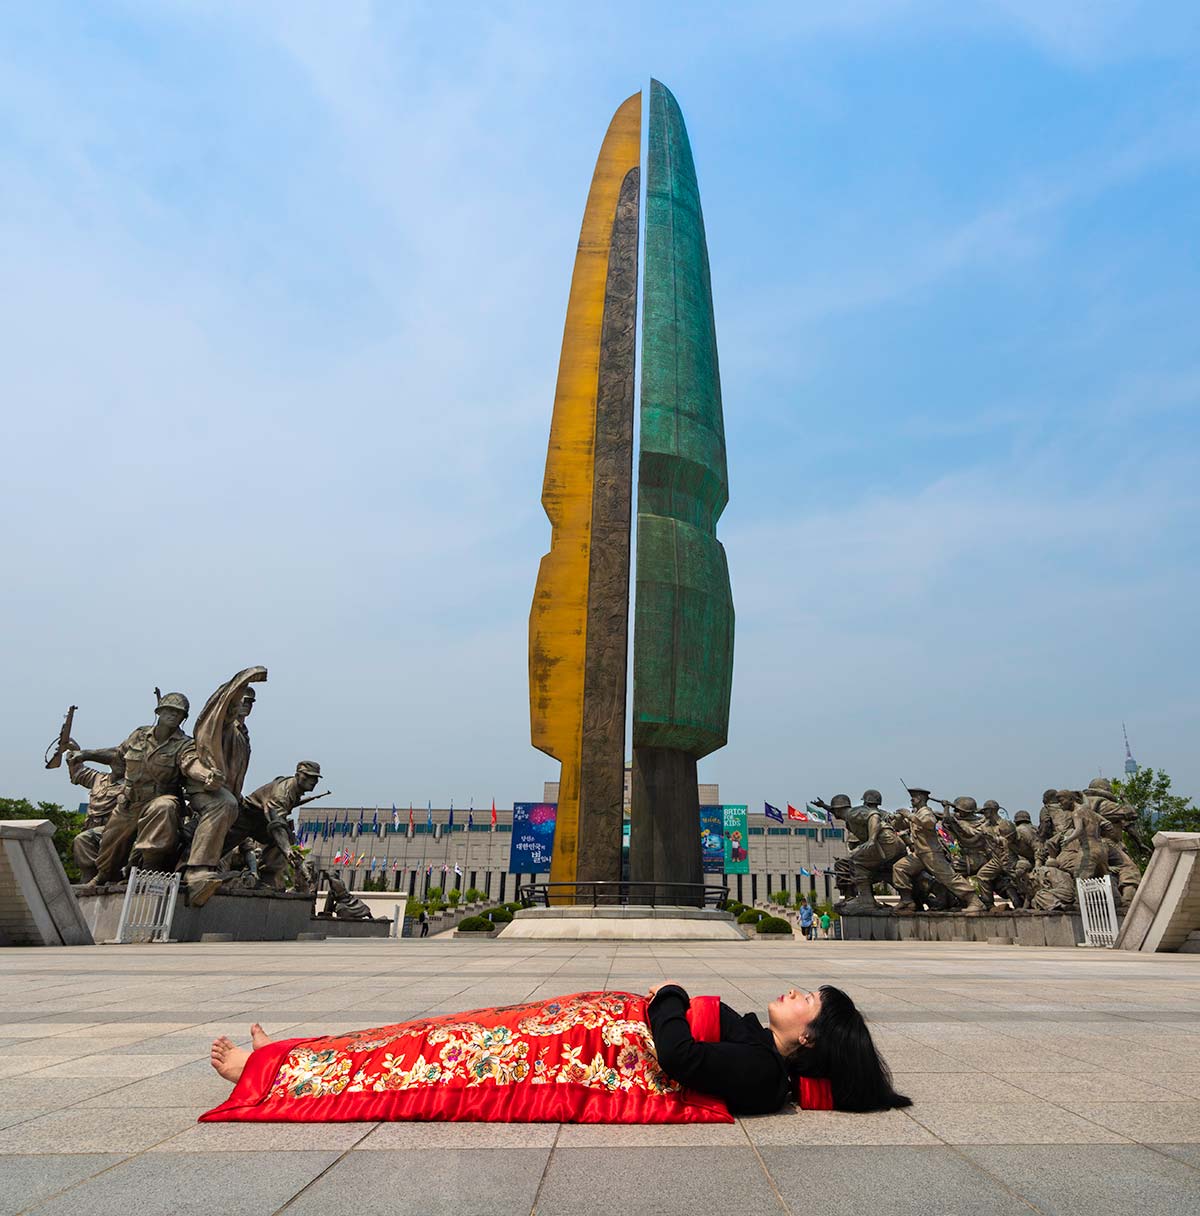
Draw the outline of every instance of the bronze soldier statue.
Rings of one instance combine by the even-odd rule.
[[[887,911],[874,897],[872,887],[875,882],[890,882],[893,865],[905,855],[905,848],[881,808],[882,796],[878,790],[867,789],[860,806],[852,807],[846,794],[835,795],[829,805],[818,799],[812,803],[843,821],[856,843],[848,856],[835,860],[836,885],[847,895],[835,908],[842,915],[859,915]]]
[[[898,913],[917,911],[913,894],[914,882],[921,873],[928,873],[963,904],[968,915],[982,914],[986,910],[970,881],[954,869],[946,855],[945,848],[937,830],[937,818],[928,804],[930,791],[917,787],[909,790],[913,809],[906,815],[911,835],[911,851],[893,866],[892,885],[902,897],[894,911]]]
[[[1072,875],[1076,880],[1102,876],[1108,873],[1109,842],[1102,837],[1103,820],[1087,804],[1080,792],[1063,789],[1058,792],[1058,803],[1064,813],[1071,814],[1072,828],[1061,838],[1058,854],[1049,862],[1052,866]]]
[[[317,915],[347,920],[370,920],[374,919],[367,905],[356,896],[352,895],[341,880],[322,870],[321,878],[328,882],[328,892],[323,910]]]
[[[1132,806],[1119,803],[1108,779],[1100,777],[1092,780],[1083,795],[1088,807],[1102,819],[1101,835],[1108,844],[1107,864],[1109,871],[1115,874],[1120,904],[1127,906],[1131,903],[1141,879],[1141,871],[1137,863],[1125,848],[1124,836],[1127,831],[1138,844],[1137,812]]]
[[[191,836],[184,873],[192,905],[203,905],[229,875],[220,868],[226,837],[239,814],[239,796],[250,756],[249,736],[244,719],[254,704],[249,685],[267,679],[265,667],[252,667],[240,672],[212,693],[196,722],[195,737],[184,749],[180,759],[191,813]],[[169,822],[164,814],[163,833],[180,837],[180,821]]]
[[[296,841],[291,818],[292,813],[321,780],[320,763],[306,760],[299,762],[293,775],[278,777],[255,790],[243,800],[241,811],[226,840],[227,849],[230,841],[239,842],[249,838],[264,846],[257,872],[261,883],[280,891],[286,887],[288,862],[292,861],[296,874],[295,888],[299,890],[309,889],[310,881],[302,860],[296,853]]]
[[[88,789],[88,806],[83,830],[74,837],[72,844],[73,855],[80,872],[81,882],[87,885],[97,876],[97,865],[103,829],[118,805],[124,782],[124,761],[116,755],[110,762],[110,773],[91,767],[79,759],[78,745],[70,739],[70,750],[65,755],[70,779],[73,784]]]
[[[976,874],[988,860],[991,851],[990,824],[981,816],[975,799],[969,796],[961,796],[952,802],[940,799],[930,799],[941,804],[944,812],[942,823],[947,832],[960,846],[952,863],[955,871],[969,878]]]
[[[1016,887],[1019,861],[1016,839],[1017,831],[1014,824],[999,817],[999,807],[996,811],[997,823],[990,830],[990,855],[977,874],[981,902],[988,908],[994,907],[996,891],[999,887],[1015,906],[1017,899]]]
[[[1032,895],[1032,906],[1035,910],[1047,912],[1069,910],[1076,905],[1076,891],[1074,879],[1065,871],[1055,866],[1047,865],[1038,865],[1030,872],[1029,879]]]
[[[159,698],[156,708],[156,724],[138,727],[117,747],[76,751],[68,763],[96,762],[107,765],[124,764],[125,780],[117,802],[104,828],[96,862],[97,873],[87,886],[119,881],[134,852],[140,864],[151,869],[167,870],[174,869],[179,836],[163,830],[163,823],[178,822],[182,809],[182,752],[191,739],[180,729],[191,708],[185,694],[173,692]]]
[[[1032,890],[1029,879],[1033,869],[1038,865],[1040,843],[1029,812],[1025,810],[1018,810],[1014,816],[1015,838],[1015,846],[1018,857],[1013,883],[1013,888],[1019,902],[1017,906],[1028,907],[1032,900]]]
[[[1042,847],[1039,857],[1039,863],[1044,864],[1052,860],[1058,853],[1062,837],[1072,829],[1072,817],[1058,802],[1058,789],[1047,789],[1043,794],[1043,803],[1039,819],[1038,834]]]

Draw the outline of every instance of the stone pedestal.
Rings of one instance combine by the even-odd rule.
[[[670,940],[745,941],[732,914],[711,909],[677,906],[630,906],[561,906],[520,910],[498,936],[503,940]]]
[[[169,939],[182,942],[198,942],[203,934],[229,934],[232,941],[294,941],[302,932],[309,932],[314,918],[314,896],[294,892],[236,891],[218,893],[200,908],[192,907],[181,889],[170,927]],[[125,891],[125,884],[109,884],[93,892],[75,888],[80,910],[97,944],[112,943],[116,938]]]
[[[0,946],[21,945],[91,945],[93,937],[72,893],[72,889],[54,845],[54,824],[48,820],[0,820]]]
[[[1084,939],[1081,917],[1075,913],[1050,913],[1012,911],[974,916],[952,913],[925,912],[905,915],[847,916],[841,918],[843,940],[884,941],[971,942],[1066,947],[1081,945]]]

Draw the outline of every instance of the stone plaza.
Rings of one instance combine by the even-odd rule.
[[[910,1216],[1123,1211],[1162,1216],[1200,1209],[1200,957],[1188,955],[906,942],[533,943],[442,939],[0,950],[0,1039],[6,1063],[0,1091],[0,1213],[122,1214],[414,1213],[802,1213]],[[468,1123],[196,1124],[197,1116],[229,1093],[206,1059],[212,1038],[225,1032],[245,1043],[249,1023],[258,1020],[276,1037],[293,1037],[595,988],[642,990],[666,977],[760,1015],[783,987],[832,983],[845,987],[863,1008],[912,1108],[873,1115],[793,1110],[725,1125],[632,1126]]]

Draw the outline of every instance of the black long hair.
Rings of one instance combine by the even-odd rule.
[[[825,985],[820,988],[822,1008],[807,1030],[809,1044],[799,1046],[787,1060],[793,1081],[799,1076],[829,1078],[834,1108],[843,1111],[865,1112],[912,1106],[912,1099],[895,1091],[890,1070],[878,1052],[863,1017],[848,994],[836,987]]]

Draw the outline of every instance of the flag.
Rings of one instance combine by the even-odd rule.
[[[449,810],[448,825],[448,829],[452,834],[454,823],[454,811],[452,799]]]
[[[414,815],[412,803],[410,801],[409,820],[408,818],[409,837],[413,836],[415,832]]]
[[[427,831],[431,832],[433,828],[433,819],[432,814],[431,801],[427,801]]]
[[[804,876],[812,876],[812,872],[801,866],[800,869],[800,874]]]
[[[441,867],[441,872],[446,875],[449,871],[449,868],[447,864],[443,863]]]
[[[806,811],[809,819],[825,824],[829,822],[829,818],[828,814],[810,803],[806,805]]]
[[[400,827],[400,820],[399,813],[394,803],[392,807],[393,831],[398,832]]]
[[[495,801],[493,797],[491,811],[491,830],[495,830],[497,822],[497,817]]]
[[[777,808],[768,803],[764,803],[764,814],[768,817],[773,819],[781,823],[784,822],[784,814]]]
[[[372,855],[369,866],[369,870],[372,874],[375,871],[377,863],[377,859],[375,855]]]
[[[372,825],[371,829],[373,835],[379,835],[379,821],[378,808],[376,808],[373,815]]]
[[[789,819],[808,822],[809,816],[803,811],[799,810],[790,804],[787,804],[787,814]]]
[[[355,826],[354,837],[357,838],[361,835],[363,827],[363,823],[365,812],[365,808],[360,808],[360,813],[356,827]]]
[[[426,874],[427,879],[431,877],[432,871],[432,865],[427,865]]]
[[[340,864],[341,853],[340,848],[334,855],[331,864],[336,865]]]
[[[468,833],[473,829],[473,809],[469,811],[468,818]]]
[[[461,877],[463,873],[460,864],[456,863],[453,868],[456,876]]]
[[[329,835],[329,820],[328,815],[326,815],[322,831],[322,839],[328,839]]]

